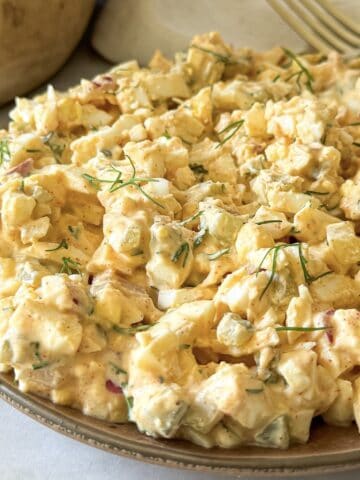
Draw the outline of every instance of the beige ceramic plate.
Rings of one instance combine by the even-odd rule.
[[[348,428],[336,428],[319,424],[314,426],[310,442],[306,445],[295,446],[286,451],[257,448],[244,448],[236,450],[204,449],[185,442],[157,440],[142,435],[131,425],[116,425],[103,422],[83,415],[75,410],[58,406],[36,396],[23,394],[17,390],[10,375],[0,374],[0,397],[24,413],[47,426],[72,438],[113,453],[148,462],[169,466],[232,475],[259,475],[280,474],[288,476],[292,474],[319,473],[338,471],[360,467],[360,437],[355,426]]]

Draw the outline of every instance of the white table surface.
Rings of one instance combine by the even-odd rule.
[[[77,442],[47,428],[15,410],[0,399],[0,480],[136,480],[140,479],[153,480],[221,480],[229,477],[188,472],[145,464],[113,455]],[[81,76],[89,77],[105,69],[107,64],[97,57],[89,48],[82,46],[73,56],[62,71],[51,81],[56,88],[63,89],[77,82]],[[315,477],[295,477],[299,480],[314,478],[318,480],[356,480],[360,478],[360,470],[351,472],[332,475],[323,475]],[[6,125],[7,112],[11,106],[7,105],[0,110],[0,128]],[[245,480],[250,477],[241,477]]]

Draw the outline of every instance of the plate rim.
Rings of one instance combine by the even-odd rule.
[[[176,448],[167,449],[161,441],[154,440],[155,445],[145,445],[130,439],[125,445],[120,437],[115,443],[113,439],[114,435],[109,432],[101,432],[94,426],[86,425],[70,417],[72,412],[82,416],[81,412],[67,407],[62,407],[68,414],[58,410],[59,406],[51,403],[50,401],[34,395],[21,392],[5,374],[0,374],[0,398],[21,412],[45,426],[68,437],[90,446],[98,448],[108,452],[135,460],[162,466],[190,470],[200,472],[236,476],[268,476],[273,475],[286,476],[322,474],[353,470],[360,467],[360,446],[356,449],[331,455],[329,460],[329,454],[321,454],[313,456],[292,456],[291,461],[292,466],[286,465],[280,465],[280,459],[275,457],[267,457],[268,465],[259,465],[261,454],[251,460],[258,466],[244,464],[243,460],[237,463],[212,465],[209,464],[209,450],[204,450],[203,454],[188,452],[185,459],[184,452],[181,452],[182,459],[176,453]],[[166,453],[166,458],[160,454],[162,450]],[[83,416],[87,419],[91,418]]]

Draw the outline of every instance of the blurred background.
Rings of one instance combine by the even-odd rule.
[[[156,48],[160,48],[165,54],[171,56],[175,52],[186,48],[194,34],[214,30],[219,31],[228,42],[238,46],[249,46],[256,49],[264,50],[276,45],[283,45],[298,52],[306,50],[308,46],[272,9],[265,0],[68,0],[0,0],[0,55],[2,60],[0,66],[0,128],[6,127],[14,96],[33,95],[41,91],[49,81],[57,89],[63,90],[76,83],[82,78],[90,78],[106,70],[111,64],[135,58],[145,65]],[[360,0],[333,0],[334,4],[353,17],[360,14]]]

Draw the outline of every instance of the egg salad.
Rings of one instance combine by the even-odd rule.
[[[17,98],[8,130],[0,130],[0,193],[1,215],[0,248],[0,371],[14,373],[14,380],[22,392],[31,392],[109,422],[133,422],[141,432],[154,437],[185,439],[202,446],[230,448],[246,445],[279,448],[308,441],[312,419],[319,415],[329,424],[347,427],[354,421],[360,426],[360,73],[360,60],[347,62],[336,53],[299,55],[280,47],[264,52],[229,47],[216,32],[195,36],[188,49],[169,60],[157,50],[146,69],[132,60],[62,93],[49,86],[46,93],[33,99]]]

